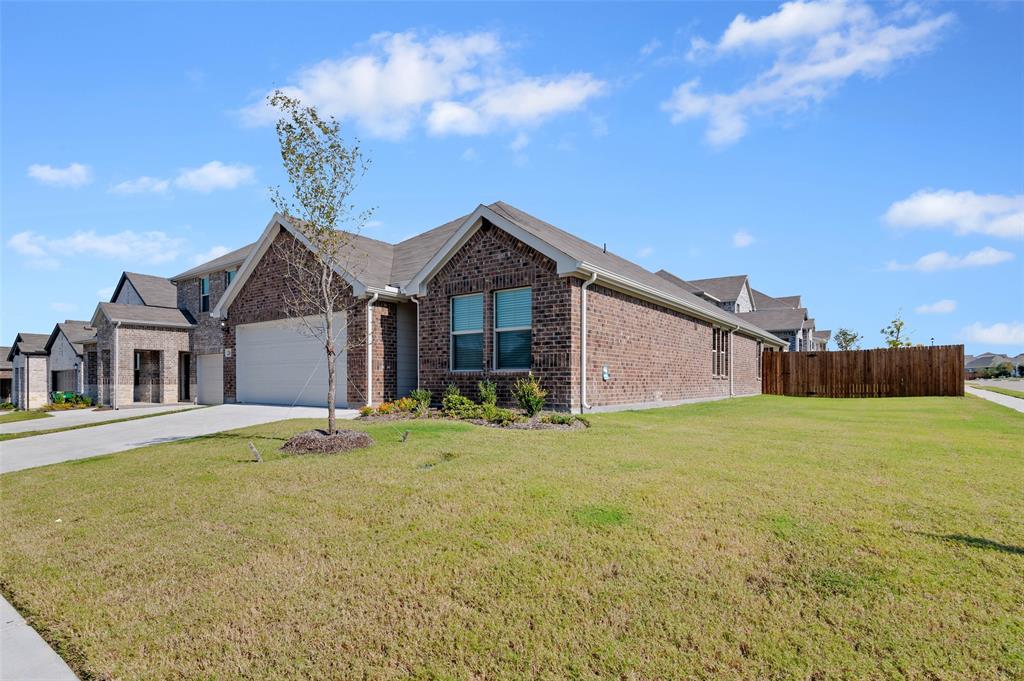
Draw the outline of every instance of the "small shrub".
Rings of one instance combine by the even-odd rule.
[[[462,396],[457,386],[451,384],[445,389],[442,400],[442,408],[445,413],[451,416],[462,418],[459,414],[465,411],[470,407],[476,406],[469,398]]]
[[[411,397],[403,397],[393,402],[393,410],[397,412],[408,413],[413,411],[417,405],[417,401]]]
[[[52,402],[55,404],[64,404],[65,400],[65,396],[63,392],[56,392],[51,395]]]
[[[485,405],[481,408],[484,410],[483,417],[490,422],[502,426],[507,426],[519,420],[520,418],[519,414],[510,409],[500,408],[493,405]]]
[[[395,406],[393,402],[388,402],[386,401],[377,406],[377,414],[387,415],[395,411]]]
[[[431,391],[424,389],[412,390],[409,397],[417,403],[414,408],[414,412],[419,416],[426,414],[430,407],[432,395]]]
[[[359,414],[364,417],[374,415],[376,412],[375,408],[368,406],[363,406],[359,408]]]
[[[2,402],[4,403],[0,403],[0,410],[13,410],[16,408],[14,404],[10,402]]]
[[[531,372],[527,378],[518,379],[513,386],[512,393],[518,404],[531,418],[543,409],[548,392],[542,388],[540,382]]]
[[[480,403],[483,405],[489,405],[494,406],[497,402],[497,387],[495,383],[489,379],[485,379],[478,382],[477,385]]]
[[[585,417],[580,415],[561,413],[550,413],[545,415],[540,418],[542,423],[564,425],[571,425],[577,421],[581,423],[586,427],[590,427],[590,421]]]

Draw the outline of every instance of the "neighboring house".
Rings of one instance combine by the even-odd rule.
[[[991,353],[987,352],[974,357],[968,361],[965,361],[965,373],[968,378],[976,378],[985,370],[995,368],[1003,364],[1009,364],[1014,367],[1015,372],[1017,364],[1014,359],[1004,354]]]
[[[13,363],[7,356],[11,349],[9,346],[0,346],[0,403],[12,403],[12,391]]]
[[[86,385],[85,349],[84,343],[91,341],[96,337],[96,330],[86,321],[67,320],[56,325],[48,338],[44,347],[48,357],[49,393],[57,391],[91,394],[95,387]]]
[[[497,383],[501,402],[511,403],[511,384],[533,372],[549,392],[550,407],[573,411],[641,406],[760,393],[761,348],[782,349],[784,341],[683,287],[500,201],[397,244],[351,235],[352,263],[338,283],[349,316],[340,323],[338,374],[338,403],[354,406],[394,399],[419,386],[433,391],[436,401],[449,383],[474,396],[477,382],[487,377]],[[275,214],[218,301],[211,301],[213,318],[223,326],[223,388],[225,401],[323,405],[327,393],[323,344],[303,333],[300,321],[287,318],[282,250],[295,247],[297,231],[289,218]],[[186,280],[202,273],[192,270],[174,278],[181,292]]]
[[[822,337],[815,329],[815,321],[801,305],[801,296],[772,297],[751,287],[748,275],[738,275],[707,279],[685,280],[665,270],[659,270],[658,276],[726,310],[736,314],[787,342],[787,349],[791,351],[814,351],[827,349],[827,335],[822,341]]]
[[[814,333],[815,350],[825,351],[829,348],[827,346],[831,338],[831,330],[816,330]]]
[[[32,409],[44,406],[48,403],[48,385],[46,343],[48,334],[18,333],[5,358],[12,363],[12,382],[13,402],[19,409]]]

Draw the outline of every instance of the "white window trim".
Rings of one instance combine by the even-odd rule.
[[[514,288],[502,289],[492,291],[492,316],[493,320],[492,327],[492,366],[495,372],[516,373],[532,371],[532,286],[523,286]],[[531,326],[503,327],[499,329],[497,325],[497,294],[520,290],[531,290]],[[498,356],[497,349],[498,347],[497,336],[499,332],[513,332],[516,331],[531,331],[531,367],[504,368],[500,368],[498,364]]]
[[[208,276],[200,278],[200,312],[207,312],[211,309],[210,302],[210,280]],[[203,292],[204,282],[205,282],[206,293]],[[205,310],[203,303],[204,297],[206,300]]]
[[[484,303],[485,292],[474,293],[457,295],[450,298],[449,305],[449,371],[457,373],[478,373],[484,371],[483,360],[483,352],[481,356],[481,367],[478,369],[456,369],[454,364],[455,356],[455,336],[479,334],[483,340],[485,321],[485,315],[482,310],[481,319],[481,326],[479,330],[470,330],[456,331],[452,329],[454,318],[454,302],[456,298],[463,298],[476,296],[480,296]]]

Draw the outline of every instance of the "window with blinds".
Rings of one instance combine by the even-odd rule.
[[[712,328],[712,377],[725,377],[729,375],[730,367],[730,363],[729,346],[731,341],[731,337],[727,330],[716,328]]]
[[[496,369],[513,370],[530,370],[532,361],[531,347],[532,337],[532,288],[520,288],[494,292],[494,364]]]
[[[459,296],[451,298],[451,369],[456,370],[470,371],[483,369],[483,293]]]
[[[200,312],[208,312],[210,308],[210,282],[208,277],[203,277],[200,282],[201,291]]]

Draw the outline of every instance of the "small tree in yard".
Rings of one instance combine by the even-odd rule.
[[[834,333],[833,338],[837,346],[840,351],[858,350],[860,347],[859,343],[864,338],[854,330],[846,328],[840,328]]]
[[[349,309],[359,307],[348,291],[342,271],[356,277],[364,266],[355,250],[353,238],[372,214],[372,210],[358,212],[350,198],[369,164],[357,142],[350,145],[342,138],[340,124],[332,117],[323,120],[314,107],[308,107],[278,90],[268,97],[269,104],[281,113],[276,128],[282,161],[292,191],[288,197],[278,188],[271,188],[271,199],[278,212],[286,216],[301,237],[275,246],[277,255],[285,265],[284,302],[288,316],[301,321],[304,332],[323,343],[327,364],[328,434],[335,434],[336,359],[339,352],[364,343],[364,339],[349,339],[345,347],[339,349],[337,339],[343,329],[336,329],[339,313],[345,313],[340,320],[347,320]]]
[[[905,322],[902,318],[902,312],[899,311],[895,319],[890,322],[891,323],[879,331],[883,336],[884,341],[889,348],[895,348],[908,347],[912,345]]]

